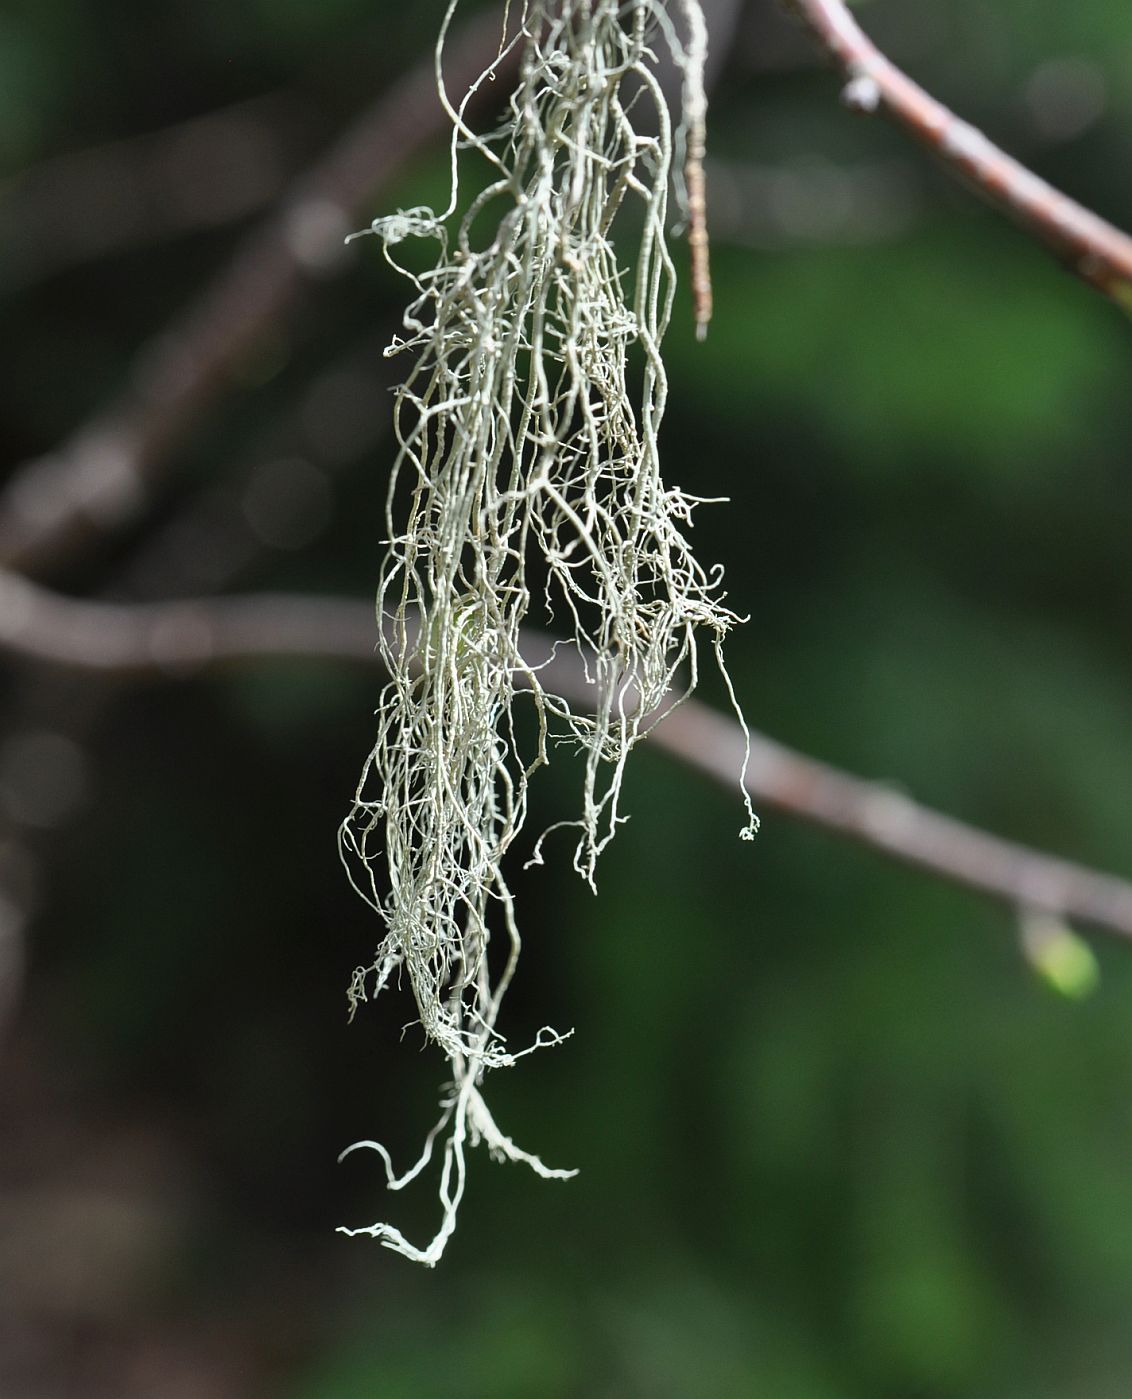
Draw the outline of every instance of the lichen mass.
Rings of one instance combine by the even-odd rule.
[[[548,1028],[522,1050],[509,1047],[496,1022],[521,946],[507,874],[508,852],[525,826],[530,778],[562,747],[580,752],[581,809],[552,829],[567,831],[576,870],[592,885],[598,856],[616,832],[626,756],[667,705],[694,686],[701,637],[715,653],[736,616],[724,606],[720,572],[697,563],[687,539],[695,499],[661,481],[657,440],[668,388],[659,348],[672,305],[674,276],[666,239],[674,130],[655,66],[661,44],[684,74],[685,114],[702,93],[703,27],[695,0],[531,0],[502,21],[500,55],[480,84],[519,49],[519,76],[498,129],[479,135],[443,88],[443,40],[456,5],[450,5],[437,49],[437,84],[452,121],[452,199],[443,213],[416,207],[373,223],[386,257],[413,285],[403,332],[386,351],[409,362],[393,406],[398,450],[388,494],[388,546],[378,584],[379,651],[389,676],[377,708],[377,737],[340,836],[343,858],[357,888],[381,916],[385,932],[372,963],[354,972],[351,1007],[406,975],[425,1035],[442,1048],[452,1068],[439,1118],[417,1162],[399,1177],[379,1142],[355,1143],[380,1153],[393,1189],[424,1171],[439,1143],[441,1224],[430,1244],[419,1249],[386,1222],[355,1229],[418,1261],[435,1264],[451,1235],[465,1181],[465,1147],[483,1142],[496,1157],[524,1161],[542,1175],[565,1176],[517,1147],[496,1125],[482,1095],[486,1073],[562,1036]],[[410,237],[436,240],[436,265],[424,273],[399,264],[399,245]],[[556,692],[553,680],[569,649],[585,676],[587,704]],[[544,621],[564,639],[549,657],[524,654],[522,627]],[[517,855],[540,860],[546,832]]]

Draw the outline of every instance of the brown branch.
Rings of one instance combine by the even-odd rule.
[[[795,13],[847,80],[842,99],[853,109],[869,113],[883,109],[948,168],[1048,247],[1074,272],[1126,310],[1132,310],[1132,238],[1060,192],[997,147],[974,127],[957,117],[887,59],[864,34],[842,0],[782,0]]]
[[[431,55],[369,110],[293,189],[269,224],[249,237],[231,263],[198,301],[141,352],[124,394],[53,453],[21,466],[0,496],[0,564],[33,572],[78,553],[101,533],[116,529],[139,514],[159,465],[190,425],[234,380],[233,371],[296,300],[307,276],[324,274],[342,254],[342,242],[376,196],[420,149],[436,139],[450,124],[437,96]],[[447,46],[446,70],[454,90],[466,91],[497,57],[500,33],[499,17],[490,14],[474,22]],[[496,72],[515,59],[511,49]]]
[[[332,598],[274,595],[128,605],[69,600],[13,574],[0,571],[0,648],[15,656],[75,669],[137,679],[189,673],[228,663],[282,657],[375,662],[375,620],[368,604]],[[791,750],[760,734],[753,734],[745,785],[756,802],[841,834],[948,881],[990,895],[1018,909],[1039,911],[1092,924],[1132,940],[1132,884],[992,835],[935,812],[884,785],[858,779]],[[736,722],[690,699],[666,715],[652,731],[649,741],[726,788],[734,789],[743,761],[744,737]],[[584,703],[594,698],[577,655],[537,633],[524,637],[524,654],[567,699]]]
[[[1132,884],[986,832],[924,806],[890,786],[857,778],[788,748],[760,734],[752,733],[746,786],[754,798],[811,824],[829,829],[947,881],[983,892],[1020,910],[1038,911],[1086,922],[1132,940]],[[743,755],[743,739],[737,723],[705,706],[690,700],[666,718],[654,738],[668,751],[724,785],[732,785]]]

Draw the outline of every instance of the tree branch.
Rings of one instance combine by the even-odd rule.
[[[349,600],[279,594],[127,605],[67,599],[11,573],[0,571],[0,648],[15,656],[64,667],[135,679],[191,673],[229,663],[281,657],[374,663],[375,623],[370,605]],[[845,836],[948,881],[987,894],[1020,910],[1039,911],[1088,923],[1132,940],[1132,884],[992,835],[931,810],[884,785],[855,778],[753,733],[745,785],[755,801]],[[650,742],[726,788],[734,789],[743,762],[744,736],[737,723],[692,699],[667,713],[651,732]],[[584,703],[594,695],[577,655],[534,632],[523,640],[526,657],[564,697]]]
[[[869,113],[883,109],[955,174],[1042,242],[1077,275],[1128,311],[1132,311],[1132,238],[1047,183],[937,101],[886,58],[864,34],[842,0],[782,0],[794,12],[846,79],[842,100],[854,110]]]
[[[194,419],[231,383],[231,371],[297,298],[306,275],[325,273],[342,253],[342,240],[361,216],[360,212],[415,153],[448,128],[449,120],[437,98],[432,54],[358,120],[317,165],[292,189],[276,216],[247,239],[233,260],[196,303],[140,352],[126,392],[56,451],[19,468],[0,496],[0,564],[33,572],[76,553],[101,533],[115,529],[140,513],[157,467]],[[490,14],[475,21],[449,44],[446,63],[453,88],[466,91],[493,62],[499,47],[499,16]]]

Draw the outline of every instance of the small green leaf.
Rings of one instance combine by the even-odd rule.
[[[1089,944],[1064,922],[1048,914],[1030,914],[1023,918],[1022,944],[1027,960],[1042,979],[1059,994],[1074,1000],[1084,999],[1096,990],[1100,979],[1099,965]]]

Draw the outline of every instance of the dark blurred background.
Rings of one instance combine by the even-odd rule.
[[[334,840],[367,748],[379,675],[349,665],[275,662],[131,687],[7,663],[0,765],[5,989],[0,1098],[0,1394],[6,1399],[205,1399],[265,1395],[286,1399],[739,1399],[1118,1399],[1132,1387],[1132,950],[1096,941],[1100,980],[1090,997],[1062,996],[1027,965],[1012,912],[766,812],[757,842],[739,843],[740,804],[659,754],[641,751],[627,781],[628,824],[604,859],[596,901],[559,858],[516,879],[526,948],[503,1025],[518,1044],[548,1021],[576,1036],[489,1083],[501,1128],[578,1178],[548,1183],[474,1153],[459,1231],[432,1273],[333,1228],[387,1217],[423,1242],[438,1222],[431,1183],[389,1197],[374,1156],[334,1157],[355,1138],[379,1136],[406,1164],[433,1118],[444,1067],[392,995],[346,1025],[344,987],[380,932],[339,869]],[[1132,876],[1132,479],[1128,322],[931,165],[897,131],[841,111],[835,82],[770,2],[713,5],[716,59],[709,173],[717,313],[706,345],[695,343],[685,299],[670,330],[666,474],[695,494],[732,497],[696,517],[699,554],[725,563],[733,606],[751,616],[728,650],[737,692],[759,730],[999,833]],[[3,459],[12,465],[49,451],[135,382],[138,363],[333,143],[429,54],[441,0],[248,0],[226,5],[175,0],[8,0],[0,20],[0,294],[4,302]],[[392,365],[381,358],[405,297],[372,239],[349,245],[332,216],[285,220],[297,281],[164,452],[160,478],[132,519],[40,573],[57,588],[123,599],[266,587],[369,598],[380,559]],[[1132,30],[1126,0],[872,0],[861,21],[915,76],[1045,175],[1117,222],[1132,223]],[[425,136],[394,178],[375,179],[346,229],[443,191],[444,148]],[[538,781],[534,825],[575,802],[577,774],[565,760]]]

